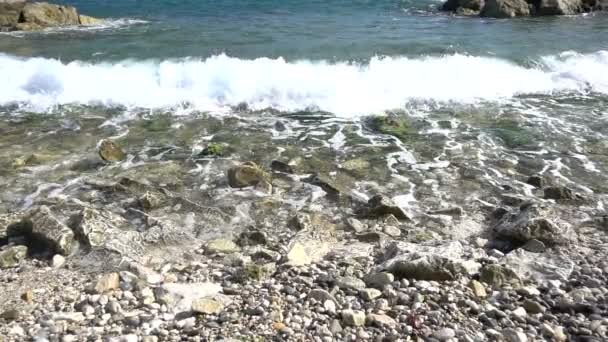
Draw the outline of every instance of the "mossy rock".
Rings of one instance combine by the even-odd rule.
[[[224,148],[221,144],[217,143],[210,143],[201,153],[202,156],[223,156],[225,152]]]
[[[367,118],[366,123],[369,128],[374,131],[384,134],[391,135],[403,141],[411,139],[416,132],[415,131],[406,120],[405,118],[399,116],[393,115],[388,115],[384,116],[372,116]]]

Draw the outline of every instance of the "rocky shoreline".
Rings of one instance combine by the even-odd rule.
[[[0,32],[15,31],[39,31],[47,28],[71,26],[84,25],[92,25],[99,24],[103,20],[77,13],[77,9],[71,6],[59,5],[42,2],[31,2],[23,0],[0,0]]]
[[[374,166],[364,158],[344,160],[337,173],[325,171],[328,164],[301,157],[305,154],[300,148],[277,159],[268,159],[260,153],[253,163],[244,148],[259,139],[244,130],[247,141],[229,143],[219,130],[194,155],[181,156],[175,148],[163,152],[151,147],[160,156],[141,162],[144,151],[124,150],[117,141],[106,139],[98,143],[98,154],[85,153],[76,161],[55,162],[54,173],[64,168],[88,176],[75,178],[63,186],[77,188],[74,196],[43,196],[33,201],[25,211],[0,214],[0,308],[0,335],[3,341],[39,340],[58,341],[203,341],[207,340],[366,341],[600,341],[608,338],[608,261],[607,218],[593,207],[597,196],[576,191],[544,176],[533,175],[522,181],[530,191],[527,195],[503,191],[496,203],[482,203],[477,212],[466,203],[413,212],[399,205],[383,193],[362,200],[339,177],[364,177]],[[372,117],[368,122],[370,132],[411,140],[414,129],[398,119]],[[36,155],[15,159],[10,165],[24,176],[58,157]],[[179,171],[192,165],[192,158],[208,166],[212,179],[192,177]],[[207,199],[180,187],[192,180]],[[147,133],[159,132],[157,126],[147,126]],[[170,139],[185,139],[182,131]],[[158,117],[153,125],[164,125]],[[283,123],[273,126],[287,130]]]
[[[442,5],[442,10],[452,12],[463,15],[467,15],[498,18],[506,18],[528,16],[572,15],[604,10],[608,9],[608,2],[601,0],[541,0],[539,1],[533,0],[449,0]]]

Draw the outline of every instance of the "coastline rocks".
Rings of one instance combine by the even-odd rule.
[[[582,12],[583,8],[583,2],[580,0],[541,0],[536,10],[538,15],[571,15],[576,14]]]
[[[525,0],[487,0],[483,8],[480,13],[481,17],[504,18],[510,18],[520,16],[526,16],[530,15],[530,10],[528,4]]]
[[[447,11],[451,11],[456,12],[460,14],[479,14],[479,11],[483,8],[484,4],[484,0],[449,0],[442,5],[442,10]]]
[[[24,235],[28,236],[35,239],[39,239],[61,255],[70,255],[74,249],[76,242],[73,231],[56,217],[53,214],[49,208],[45,206],[41,206],[30,213],[23,222]]]
[[[102,22],[99,19],[84,15],[79,15],[75,7],[69,6],[52,4],[44,2],[8,1],[0,1],[0,31],[38,31],[46,28],[53,27],[71,26],[80,25],[93,25]]]
[[[80,24],[78,14],[75,8],[71,6],[63,6],[41,2],[39,3],[27,3],[22,10],[20,21],[34,25],[38,25],[40,28],[47,27],[74,25]]]
[[[549,208],[543,208],[537,205],[529,205],[518,210],[518,211],[505,214],[497,223],[493,229],[497,238],[508,240],[515,243],[524,244],[529,241],[535,239],[547,245],[554,245],[565,244],[572,240],[571,233],[570,224],[559,219],[559,215],[554,215],[553,209]]]
[[[475,251],[467,251],[463,245],[457,241],[451,241],[438,246],[428,245],[421,245],[403,242],[395,242],[388,247],[385,253],[384,260],[386,260],[379,268],[388,271],[399,278],[410,278],[420,280],[433,280],[438,281],[451,280],[455,280],[465,275],[470,275],[476,273],[479,269],[482,266],[472,258],[465,255]]]

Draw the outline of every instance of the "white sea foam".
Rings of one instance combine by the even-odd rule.
[[[61,104],[98,104],[150,108],[179,106],[185,104],[198,110],[218,112],[245,102],[252,109],[272,108],[284,111],[315,109],[331,112],[343,116],[354,116],[401,108],[411,101],[425,101],[473,103],[477,101],[498,101],[525,94],[549,94],[593,91],[608,94],[608,50],[590,54],[564,53],[560,55],[540,58],[534,67],[525,67],[501,59],[460,55],[418,58],[393,57],[375,58],[364,64],[317,61],[299,61],[289,62],[282,59],[263,58],[248,60],[219,55],[202,60],[196,59],[158,61],[129,61],[93,64],[82,62],[63,63],[59,60],[40,58],[20,58],[0,54],[0,104],[22,103],[34,110],[44,111]]]

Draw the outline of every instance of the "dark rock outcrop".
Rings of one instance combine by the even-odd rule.
[[[525,0],[487,0],[482,10],[481,11],[480,15],[484,17],[501,18],[508,18],[520,16],[526,16],[530,15],[530,10],[528,4]]]
[[[581,13],[608,9],[608,2],[605,0],[448,0],[442,5],[442,10],[449,11],[459,14],[468,15],[478,14],[483,17],[502,18],[508,18],[524,16],[572,15]]]

